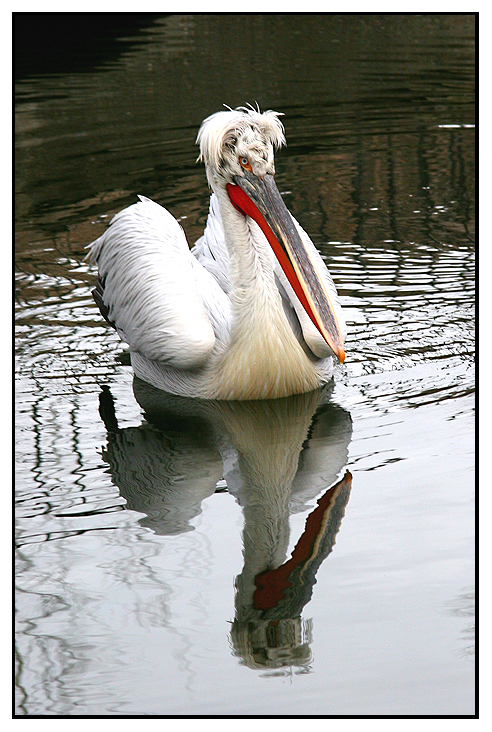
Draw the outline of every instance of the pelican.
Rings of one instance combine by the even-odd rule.
[[[102,314],[129,346],[133,370],[140,379],[164,391],[181,396],[219,400],[251,400],[279,398],[316,389],[331,379],[334,361],[344,362],[344,320],[333,280],[314,244],[289,212],[275,184],[274,151],[286,143],[279,112],[240,107],[215,113],[203,121],[196,140],[212,193],[205,232],[190,251],[182,227],[166,209],[145,197],[117,214],[104,234],[90,245],[89,258],[98,265],[99,281],[92,294]]]

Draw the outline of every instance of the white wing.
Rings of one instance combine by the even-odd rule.
[[[182,228],[168,211],[149,199],[140,196],[140,201],[117,214],[104,234],[91,245],[90,260],[98,264],[100,280],[95,296],[103,314],[115,327],[123,340],[130,346],[131,351],[138,351],[148,359],[159,361],[177,368],[194,368],[203,364],[214,348],[216,336],[213,325],[218,329],[218,337],[222,340],[228,326],[229,300],[213,279],[191,254]]]
[[[225,241],[218,200],[215,194],[212,194],[210,201],[210,207],[205,230],[203,236],[198,239],[192,251],[195,257],[216,280],[221,288],[225,293],[229,293],[231,288],[229,273],[229,253]]]

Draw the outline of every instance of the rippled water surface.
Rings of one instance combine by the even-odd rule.
[[[467,715],[474,714],[474,19],[470,16],[134,16],[94,27],[90,47],[76,40],[91,30],[91,16],[85,16],[78,34],[67,19],[66,43],[56,43],[63,31],[18,20],[16,101],[17,269],[17,595],[16,714],[21,715]],[[84,259],[86,246],[103,231],[111,216],[143,193],[169,208],[181,222],[191,243],[202,233],[209,195],[193,141],[202,118],[226,105],[254,103],[283,112],[288,145],[277,157],[277,182],[287,204],[323,254],[339,291],[348,322],[347,359],[324,392],[263,403],[204,403],[170,397],[134,379],[124,347],[101,318],[90,294],[96,275]]]

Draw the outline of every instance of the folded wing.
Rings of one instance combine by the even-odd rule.
[[[229,268],[229,254],[225,240],[219,205],[216,195],[211,194],[209,213],[205,229],[203,236],[198,239],[193,248],[192,252],[195,257],[215,279],[225,293],[229,293],[231,288]]]
[[[190,252],[181,226],[167,210],[145,197],[140,197],[140,202],[127,208],[115,216],[106,232],[90,246],[90,260],[98,265],[100,281],[94,293],[94,297],[104,317],[113,325],[132,351],[137,351],[147,358],[179,368],[195,368],[204,364],[214,348],[216,337],[212,323],[217,322],[225,326],[227,318],[227,297],[210,274],[200,265]]]

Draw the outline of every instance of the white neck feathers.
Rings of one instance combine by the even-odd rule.
[[[229,250],[231,287],[230,295],[232,312],[231,339],[229,347],[222,356],[214,380],[216,388],[220,390],[220,398],[233,399],[255,399],[276,398],[316,388],[319,383],[318,376],[312,363],[298,342],[285,315],[280,294],[275,282],[274,269],[274,255],[266,238],[256,222],[238,212],[231,203],[225,190],[217,191],[226,242]]]

